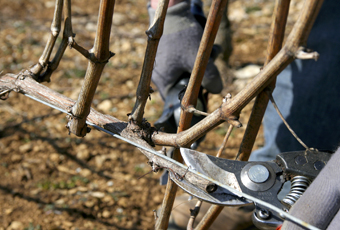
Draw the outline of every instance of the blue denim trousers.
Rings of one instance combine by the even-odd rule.
[[[298,136],[308,147],[312,147],[321,150],[330,150],[335,151],[340,143],[340,6],[338,1],[334,0],[325,0],[309,36],[306,47],[318,52],[320,56],[318,61],[310,60],[296,60],[292,63],[277,77],[277,81],[273,96],[280,110],[287,121]],[[303,150],[303,146],[301,146],[284,125],[270,101],[263,120],[265,143],[264,147],[252,153],[250,157],[251,161],[260,161],[273,160],[278,153],[290,151]]]

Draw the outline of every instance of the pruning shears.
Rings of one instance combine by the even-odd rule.
[[[272,161],[262,162],[249,162],[230,160],[221,158],[217,158],[191,149],[181,148],[181,154],[187,166],[192,169],[200,173],[210,177],[221,183],[229,186],[238,191],[267,202],[287,212],[327,163],[331,156],[330,152],[314,150],[310,149],[303,151],[288,152],[277,155],[276,159]],[[207,202],[218,205],[246,205],[253,202],[239,195],[233,193],[228,190],[208,181],[203,182],[186,176],[180,177],[175,174],[170,172],[170,178],[179,186],[188,193],[195,197]],[[282,219],[264,207],[255,203],[255,209],[253,217],[254,223],[262,229],[274,229],[282,223]],[[278,199],[278,194],[286,181],[291,181],[292,184],[290,192],[282,201]]]

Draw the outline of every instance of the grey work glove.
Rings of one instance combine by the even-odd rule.
[[[178,81],[182,74],[187,73],[191,73],[193,68],[203,31],[202,27],[195,19],[190,10],[190,2],[184,1],[168,8],[167,14],[165,19],[163,35],[160,40],[158,48],[154,67],[152,75],[152,80],[157,87],[164,101],[170,88]],[[208,63],[206,71],[201,85],[209,92],[215,94],[220,93],[223,88],[222,81],[218,70],[211,59]],[[155,15],[155,11],[149,4],[148,9],[150,20],[151,23]]]
[[[290,214],[312,225],[321,229],[340,229],[340,214],[339,210],[340,206],[340,148],[339,148],[321,172],[297,202],[290,211]],[[281,229],[284,230],[288,230],[305,229],[294,224],[288,221],[285,221]]]

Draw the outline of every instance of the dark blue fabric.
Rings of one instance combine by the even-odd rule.
[[[292,63],[293,101],[287,121],[300,138],[310,147],[320,149],[335,150],[340,143],[340,134],[339,130],[340,124],[340,1],[336,0],[326,0],[323,5],[321,10],[311,31],[306,47],[317,51],[320,55],[319,61],[309,60],[303,60],[301,69],[297,68],[296,63]],[[299,150],[303,148],[294,138],[283,124],[280,124],[276,138],[276,143],[281,152]]]

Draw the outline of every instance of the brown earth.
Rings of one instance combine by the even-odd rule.
[[[150,170],[145,157],[135,147],[100,132],[94,130],[84,138],[68,135],[65,115],[20,94],[11,93],[9,99],[0,102],[0,229],[153,229],[154,223],[153,210],[158,208],[162,200],[165,188],[159,185],[159,174],[149,174],[140,179],[137,178]],[[140,74],[146,45],[146,34],[148,19],[146,1],[120,0],[116,2],[112,31],[110,50],[116,54],[106,66],[97,90],[93,104],[93,108],[126,121],[135,101],[134,95]],[[47,41],[54,8],[54,1],[30,0],[0,1],[0,69],[4,73],[17,73],[37,62]],[[270,1],[230,1],[229,9],[233,32],[233,44],[234,50],[230,60],[230,69],[234,70],[248,63],[262,64],[265,58],[268,35],[274,3]],[[86,68],[88,62],[75,51],[68,49],[59,67],[53,75],[51,83],[43,83],[73,99],[77,98]],[[72,9],[73,25],[77,43],[88,49],[92,46],[94,40],[99,0],[74,0]],[[207,135],[206,139],[198,150],[206,153],[215,154],[221,144],[228,125],[223,124]],[[250,107],[246,107],[240,121],[245,125],[232,133],[224,157],[233,157],[237,151],[247,122]],[[152,124],[161,114],[162,102],[158,93],[154,93],[147,106],[145,117]],[[288,23],[290,28],[296,19],[296,12],[301,6],[298,1],[292,1],[291,17]],[[209,102],[210,111],[221,104],[222,95],[214,95]],[[235,88],[228,86],[223,92],[236,93]],[[254,148],[260,147],[263,143],[261,135]]]

